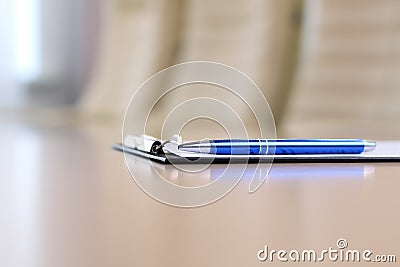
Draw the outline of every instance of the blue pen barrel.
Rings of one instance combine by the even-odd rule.
[[[232,139],[227,140],[214,140],[210,141],[210,154],[231,155],[256,155],[267,154],[268,150],[268,144],[267,140],[258,140],[256,139],[252,140]]]
[[[275,140],[275,144],[271,144],[272,146],[276,146],[275,154],[279,155],[302,154],[361,154],[364,150],[364,141],[359,139],[345,140],[322,140],[316,139],[310,140],[300,139],[296,139],[289,142],[286,140]]]
[[[210,141],[210,154],[233,155],[256,155],[271,154],[282,155],[315,154],[359,154],[364,152],[364,141],[360,139],[294,139],[276,140],[254,139],[247,140],[239,139],[231,139],[227,140],[214,140]]]

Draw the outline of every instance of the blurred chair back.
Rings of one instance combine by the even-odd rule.
[[[349,137],[382,138],[394,139],[400,135],[400,107],[399,103],[400,95],[400,2],[389,0],[378,1],[370,0],[359,0],[333,1],[326,0],[322,1],[305,1],[305,7],[301,54],[299,62],[299,68],[285,116],[284,122],[279,132],[284,136],[325,137]]]
[[[107,1],[107,13],[105,19],[102,44],[99,55],[99,60],[90,85],[80,104],[84,111],[115,118],[120,122],[129,100],[141,83],[156,72],[171,65],[187,61],[204,60],[215,61],[235,67],[252,78],[263,91],[273,110],[275,117],[279,119],[286,96],[286,92],[291,85],[298,48],[299,17],[302,1],[285,0],[281,1],[267,0],[204,1],[126,0]],[[167,96],[165,103],[154,111],[162,114],[168,113],[178,103],[195,95],[188,92]],[[199,86],[191,92],[203,91],[205,95],[219,94],[209,88]],[[244,103],[238,103],[232,96],[225,99],[241,112],[246,112],[239,107]],[[150,95],[158,92],[149,92]]]

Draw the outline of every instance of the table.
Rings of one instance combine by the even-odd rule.
[[[395,255],[400,261],[400,196],[400,163],[339,164],[285,164],[273,165],[271,175],[255,194],[248,194],[248,181],[242,181],[226,196],[213,204],[198,208],[187,209],[168,206],[153,199],[143,192],[132,179],[124,163],[122,153],[111,150],[110,145],[120,138],[116,125],[104,123],[73,123],[65,125],[13,119],[1,124],[0,197],[0,266],[232,266],[259,266],[273,264],[284,266],[290,264],[278,260],[262,262],[257,258],[257,253],[266,246],[270,249],[290,251],[312,249],[318,251],[331,247],[337,248],[336,240],[343,238],[347,241],[348,249],[370,250],[376,254]],[[189,186],[198,185],[199,181],[167,168],[164,173],[173,181]],[[211,179],[204,174],[200,183],[206,183]],[[317,266],[331,265],[330,261],[326,259]],[[364,263],[337,263],[351,266]],[[292,264],[308,266],[307,262]]]

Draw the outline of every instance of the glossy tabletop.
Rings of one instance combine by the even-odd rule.
[[[120,138],[117,126],[98,123],[75,123],[63,125],[12,120],[1,123],[0,198],[0,266],[175,266],[255,266],[278,265],[309,266],[307,262],[288,263],[277,260],[261,262],[257,257],[257,252],[266,246],[270,249],[287,251],[312,249],[318,251],[332,247],[337,249],[337,239],[346,239],[349,249],[370,250],[377,254],[394,254],[400,262],[400,163],[273,164],[269,177],[257,192],[248,194],[249,181],[244,179],[227,195],[215,203],[198,208],[189,209],[172,207],[156,201],[141,190],[131,177],[125,165],[123,154],[112,150],[109,146]],[[149,162],[143,159],[133,158],[134,164],[142,168],[150,176],[156,176],[159,171],[170,181],[184,186],[195,186],[209,183],[220,166],[213,166],[198,175],[189,175],[170,166],[156,164],[154,168],[148,168]],[[316,263],[320,266],[335,264],[349,266],[364,264],[326,261]],[[397,263],[385,264],[393,267]]]

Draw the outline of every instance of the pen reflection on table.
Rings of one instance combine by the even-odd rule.
[[[269,171],[269,165],[259,164],[248,164],[243,172],[243,165],[244,164],[231,164],[230,166],[233,170],[237,169],[239,175],[244,172],[241,179],[249,182],[253,179],[260,182],[268,173],[267,181],[296,180],[308,180],[337,179],[360,180],[360,181],[373,175],[375,170],[374,165],[358,164],[348,164],[345,163],[341,164],[273,164]],[[177,185],[185,187],[195,187],[207,185],[220,178],[224,173],[228,165],[222,164],[213,164],[202,171],[193,173],[180,170],[174,166],[157,163],[132,155],[127,157],[127,161],[130,166],[135,169],[135,174],[148,177],[153,177],[157,176]]]

